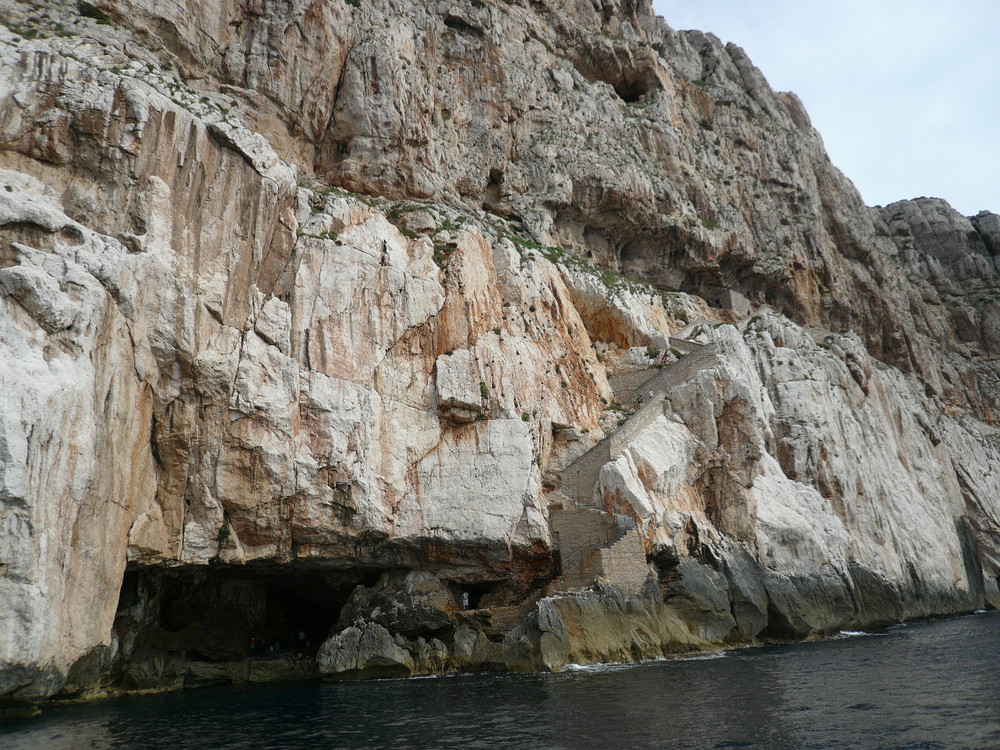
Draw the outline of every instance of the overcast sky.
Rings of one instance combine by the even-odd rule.
[[[835,164],[852,179],[869,205],[884,205],[900,199],[924,196],[942,197],[967,216],[984,209],[1000,213],[1000,9],[1000,0],[839,0],[833,3],[808,0],[654,0],[654,8],[675,29],[702,29],[743,47],[776,91],[791,90],[801,97]]]

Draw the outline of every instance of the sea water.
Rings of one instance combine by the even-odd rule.
[[[554,675],[469,675],[353,683],[215,688],[47,709],[40,718],[0,727],[0,748],[42,750],[69,748],[162,748],[166,750],[225,748],[463,748],[523,748],[532,750],[588,748],[1000,748],[1000,612],[901,626],[876,634],[853,632],[820,642],[742,649],[718,655],[627,665],[575,667]]]

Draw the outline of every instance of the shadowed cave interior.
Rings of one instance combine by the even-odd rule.
[[[184,684],[252,679],[246,672],[248,660],[258,664],[271,660],[311,661],[330,634],[349,625],[357,616],[365,617],[364,608],[386,606],[379,592],[386,593],[386,577],[405,576],[406,571],[346,570],[300,566],[211,565],[183,567],[130,569],[124,575],[113,631],[112,685],[131,690],[178,681]],[[506,587],[502,581],[442,582],[446,610],[459,611],[506,603]],[[432,612],[428,619],[417,616],[413,634],[438,635],[449,641],[453,623],[446,614]],[[357,592],[367,592],[367,598],[357,599]],[[400,632],[391,622],[386,624],[395,632]]]
[[[135,656],[144,651],[153,650],[190,660],[229,661],[270,653],[292,653],[312,657],[335,623],[342,607],[356,586],[375,584],[378,572],[335,572],[304,569],[217,566],[219,567],[128,570],[124,576],[114,628],[124,657]]]

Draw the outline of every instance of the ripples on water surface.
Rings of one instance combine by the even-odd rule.
[[[697,658],[633,666],[573,670],[556,675],[504,676],[462,676],[346,684],[212,689],[49,709],[41,718],[0,728],[0,748],[41,750],[68,748],[358,748],[525,748],[530,750],[600,748],[1000,748],[1000,655],[1000,612],[893,629],[881,635],[836,638],[824,642],[742,650],[720,658]]]

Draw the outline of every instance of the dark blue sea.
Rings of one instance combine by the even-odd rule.
[[[337,684],[208,689],[47,709],[40,718],[0,727],[0,748],[43,750],[70,748],[214,749],[219,748],[457,748],[519,748],[541,750],[588,748],[908,748],[1000,748],[1000,612],[902,626],[877,634],[846,634],[821,642],[736,650],[720,656],[574,670],[552,675],[507,676],[479,675]]]

